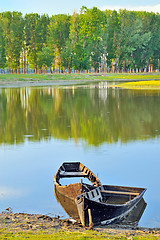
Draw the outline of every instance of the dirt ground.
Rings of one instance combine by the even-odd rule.
[[[5,212],[0,213],[0,230],[5,230],[10,232],[10,231],[15,233],[25,231],[31,232],[33,231],[34,233],[38,232],[42,230],[47,232],[48,233],[52,233],[61,230],[72,232],[79,231],[77,232],[81,232],[89,229],[82,227],[82,225],[70,219],[60,219],[59,216],[52,217],[44,215],[37,214],[17,213],[13,213],[9,211],[7,211]],[[101,231],[107,234],[128,234],[134,236],[148,234],[152,233],[155,235],[160,236],[160,228],[146,228],[129,226],[119,225],[109,225],[107,226],[97,226],[93,227],[93,230],[100,231]]]

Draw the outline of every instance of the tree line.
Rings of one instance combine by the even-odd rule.
[[[51,73],[54,73],[56,68],[60,72],[85,71],[89,72],[94,69],[95,72],[103,71],[106,72],[118,72],[139,71],[160,70],[160,14],[151,12],[121,10],[117,11],[108,10],[102,11],[95,7],[89,9],[82,7],[79,13],[75,12],[71,15],[62,14],[54,15],[50,17],[46,14],[40,15],[36,13],[26,14],[24,17],[21,12],[0,12],[0,64],[1,72],[13,73],[28,73],[30,68],[35,73],[44,71],[49,68]]]

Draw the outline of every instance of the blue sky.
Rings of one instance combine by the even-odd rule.
[[[117,10],[121,8],[125,8],[129,10],[144,10],[148,11],[159,12],[160,14],[160,1],[158,0],[142,0],[140,1],[136,0],[132,1],[124,0],[114,0],[110,1],[104,0],[54,0],[26,0],[28,1],[20,0],[0,0],[0,12],[5,11],[20,11],[24,14],[27,13],[36,12],[40,14],[45,13],[51,15],[62,13],[72,14],[74,10],[79,11],[80,9],[83,5],[87,7],[87,8],[91,8],[94,6],[98,7],[98,8],[103,10],[107,8],[108,9],[115,9]]]

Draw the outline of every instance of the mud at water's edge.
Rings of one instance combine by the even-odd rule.
[[[56,232],[60,230],[72,232],[82,232],[88,230],[88,228],[84,228],[81,224],[71,219],[62,219],[61,220],[59,216],[51,217],[46,215],[34,214],[20,213],[2,212],[0,215],[0,230],[1,232],[4,228],[6,232],[14,232],[14,233],[23,231],[30,232],[39,232],[42,230],[48,233],[51,233]],[[113,224],[115,225],[96,226],[92,228],[93,230],[104,233],[114,235],[120,235],[131,234],[135,236],[138,235],[156,234],[156,236],[160,236],[160,228],[149,228],[137,227],[125,225],[121,225]]]

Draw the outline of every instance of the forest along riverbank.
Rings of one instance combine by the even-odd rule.
[[[90,229],[82,227],[82,225],[70,219],[62,219],[61,220],[59,216],[52,217],[45,215],[36,214],[18,213],[13,213],[9,211],[5,211],[0,214],[0,234],[2,234],[7,231],[8,232],[16,233],[21,232],[33,232],[35,233],[40,231],[44,231],[49,234],[55,232],[61,231],[78,232],[82,232]],[[130,226],[120,225],[108,225],[104,226],[97,226],[93,227],[93,230],[102,232],[111,235],[127,235],[134,235],[132,236],[144,235],[153,234],[160,237],[160,228],[147,228]]]

